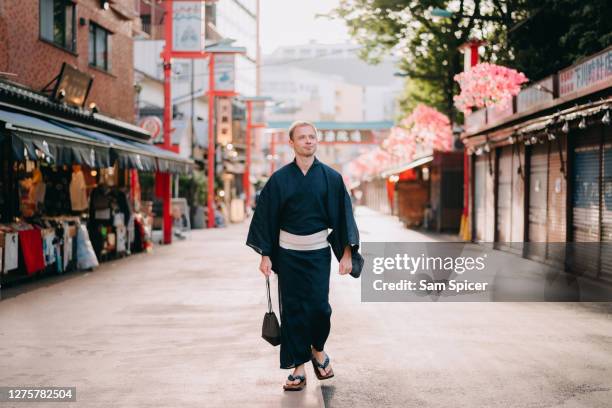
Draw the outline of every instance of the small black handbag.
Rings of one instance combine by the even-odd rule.
[[[364,259],[358,251],[354,250],[351,255],[352,261],[352,268],[350,274],[351,276],[355,278],[359,278],[361,274],[363,267],[364,263]]]
[[[262,338],[264,339],[272,345],[275,346],[279,345],[281,342],[280,326],[277,318],[275,314],[272,309],[272,305],[270,293],[270,288],[269,277],[266,275],[267,296],[268,302],[268,312],[265,313],[262,326]]]

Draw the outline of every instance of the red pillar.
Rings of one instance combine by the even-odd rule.
[[[464,192],[463,207],[461,225],[461,230],[460,232],[463,239],[470,242],[472,238],[471,236],[470,203],[471,175],[470,177],[470,157],[467,153],[467,149],[464,149],[464,180],[463,184]],[[469,59],[469,66],[467,66],[467,60],[463,70],[466,70],[478,64],[479,62],[478,48],[484,43],[481,41],[473,40],[466,44],[470,49],[463,52],[470,52]]]
[[[171,130],[172,112],[171,89],[171,48],[172,40],[172,18],[167,18],[165,22],[165,35],[166,45],[162,53],[164,73],[164,100],[163,123],[163,133],[164,139],[162,148],[167,150],[171,150]],[[157,196],[163,201],[163,242],[169,245],[172,241],[171,197],[171,174],[156,172],[155,179]],[[172,16],[172,1],[165,1],[165,8],[166,16]]]
[[[215,150],[214,123],[214,54],[211,54],[209,61],[209,78],[208,107],[208,170],[208,188],[207,203],[208,221],[207,225],[209,229],[214,227],[214,182]]]

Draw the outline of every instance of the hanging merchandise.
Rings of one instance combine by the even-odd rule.
[[[87,229],[84,225],[80,225],[78,230],[77,237],[77,269],[84,270],[99,266],[97,258],[91,243]]]
[[[38,212],[42,212],[42,206],[44,202],[46,190],[46,185],[43,179],[42,173],[39,169],[35,169],[33,172],[31,189],[30,192],[30,201],[33,202]]]
[[[55,244],[53,247],[54,251],[55,265],[55,269],[58,274],[64,273],[63,272],[63,266],[61,256],[61,252],[59,244]]]
[[[51,167],[42,167],[44,177],[47,181],[44,204],[45,204],[45,214],[49,216],[56,216],[69,214],[71,210],[71,204],[69,190],[70,171],[67,166],[55,166]]]
[[[87,210],[88,206],[88,202],[87,195],[85,178],[80,166],[75,164],[73,167],[73,171],[69,188],[70,193],[71,205],[72,211],[83,211]]]
[[[69,229],[67,223],[64,223],[63,238],[64,245],[63,252],[63,270],[66,270],[68,264],[72,258],[72,237],[70,237]]]
[[[43,256],[43,252],[41,231],[38,229],[30,229],[28,230],[22,230],[18,232],[19,240],[27,273],[29,275],[42,270],[45,268],[45,261]]]
[[[46,229],[42,231],[43,243],[43,249],[44,259],[45,265],[49,265],[55,262],[55,251],[54,247],[55,231],[52,229]]]
[[[126,230],[127,237],[126,239],[127,241],[126,246],[127,246],[126,250],[128,254],[131,254],[132,243],[134,242],[135,231],[134,220],[134,214],[130,215]]]
[[[125,226],[121,225],[116,228],[116,251],[119,253],[125,253],[127,248],[127,230]]]
[[[36,205],[32,198],[33,182],[32,178],[25,178],[20,181],[18,185],[19,203],[19,211],[23,217],[31,217],[35,215],[36,209]]]
[[[4,264],[3,268],[4,274],[18,267],[18,233],[6,233],[4,243]]]

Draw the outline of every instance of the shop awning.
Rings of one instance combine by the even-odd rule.
[[[144,171],[156,171],[174,173],[187,173],[192,172],[193,162],[173,152],[162,149],[150,144],[136,141],[120,139],[101,132],[56,122],[60,126],[65,127],[74,132],[97,140],[108,144],[111,150],[111,157],[112,161],[117,160],[120,168],[127,168],[136,169]]]
[[[391,169],[385,171],[381,173],[381,177],[385,178],[395,174],[398,174],[410,169],[414,168],[433,161],[433,155],[428,155],[416,159],[408,163],[398,167]]]
[[[121,168],[137,169],[143,171],[157,171],[175,173],[188,173],[192,171],[193,161],[182,157],[176,153],[164,150],[150,144],[134,140],[126,140],[111,136],[105,133],[67,124],[57,120],[41,118],[7,110],[0,110],[0,122],[4,122],[5,131],[0,130],[0,135],[7,133],[12,136],[12,149],[16,160],[22,160],[26,158],[46,160],[59,165],[84,164],[94,168],[108,167],[117,161]]]
[[[11,147],[16,160],[22,160],[26,158],[46,160],[59,165],[84,164],[95,168],[111,166],[110,148],[107,144],[83,136],[43,119],[21,113],[5,110],[0,110],[0,122],[4,122],[1,132],[12,135]]]

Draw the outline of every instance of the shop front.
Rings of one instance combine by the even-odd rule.
[[[511,108],[502,114],[496,113],[492,107],[467,117],[466,132],[462,137],[470,154],[472,195],[470,214],[473,239],[478,242],[494,242],[497,248],[514,252],[525,257],[559,267],[590,278],[612,282],[612,256],[610,251],[612,239],[611,195],[612,175],[612,131],[610,125],[612,112],[612,72],[609,68],[612,47],[523,89],[514,100]]]
[[[429,154],[423,155],[400,167],[383,172],[383,176],[391,180],[395,198],[396,215],[406,227],[422,227],[427,230],[439,232],[454,232],[458,231],[461,219],[462,202],[463,152],[459,151],[452,151],[448,152],[435,150]]]
[[[151,244],[152,212],[150,206],[140,200],[139,173],[147,172],[179,174],[191,172],[192,162],[174,153],[162,150],[150,144],[133,125],[113,120],[109,128],[83,120],[78,120],[78,115],[54,115],[6,102],[0,98],[0,226],[0,283],[10,283],[43,274],[92,269],[102,261],[148,250]]]

